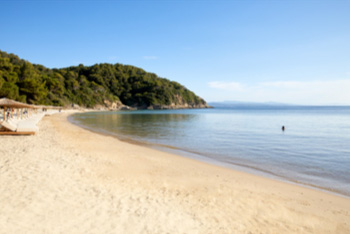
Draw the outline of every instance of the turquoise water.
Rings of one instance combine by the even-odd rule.
[[[348,196],[350,196],[350,107],[305,107],[287,106],[281,107],[241,106],[236,108],[218,109],[181,110],[141,111],[113,112],[99,112],[78,114],[73,116],[73,121],[92,130],[99,132],[116,136],[122,139],[145,143],[151,146],[174,150],[180,154],[196,157],[228,166],[240,166],[261,173],[286,180],[324,189]],[[285,132],[281,130],[282,124],[286,127]]]

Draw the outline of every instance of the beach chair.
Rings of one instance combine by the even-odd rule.
[[[9,121],[3,121],[0,125],[0,135],[34,135],[37,130],[38,130],[37,127],[35,126],[36,128],[24,128],[18,129],[18,127],[16,124],[12,123]]]
[[[33,135],[34,134],[40,129],[36,126],[36,122],[30,121],[23,121],[19,123],[17,127],[17,131],[18,133],[22,132],[22,133],[24,132],[29,133],[30,131]]]
[[[15,132],[17,128],[17,126],[9,122],[5,121],[4,120],[1,124],[1,128],[5,131]]]

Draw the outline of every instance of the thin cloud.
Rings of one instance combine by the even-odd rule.
[[[306,84],[309,82],[305,82],[287,81],[279,81],[275,82],[266,82],[260,83],[261,86],[266,87],[286,88],[288,89],[295,88],[299,88],[310,84]]]
[[[111,56],[108,58],[110,61],[114,61],[118,60],[118,57],[117,56]]]
[[[226,95],[225,98],[229,98],[233,100],[256,101],[271,101],[301,104],[313,104],[317,105],[324,104],[339,104],[350,105],[350,79],[344,79],[340,80],[316,81],[287,81],[265,82],[250,84],[245,84],[237,82],[209,82],[208,86],[214,89],[221,90],[221,92],[217,95]]]
[[[160,59],[156,56],[143,56],[143,59],[148,60],[155,60]]]
[[[238,82],[227,82],[213,81],[215,82],[210,82],[208,83],[209,87],[217,89],[220,89],[230,91],[240,91],[244,90],[244,88],[242,84]]]

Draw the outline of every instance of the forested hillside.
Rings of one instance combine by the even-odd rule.
[[[0,51],[0,98],[5,97],[23,102],[34,104],[40,104],[62,106],[74,104],[91,108],[97,105],[104,105],[121,101],[123,104],[134,107],[141,108],[153,107],[158,108],[181,108],[186,107],[190,108],[207,107],[205,101],[180,84],[163,78],[159,78],[156,74],[146,72],[139,68],[133,66],[118,64],[97,64],[89,67],[81,65],[58,69],[50,69],[41,65],[33,64],[20,58],[15,55]]]

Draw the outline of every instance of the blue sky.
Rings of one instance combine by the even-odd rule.
[[[6,1],[0,0],[0,50],[15,54],[33,63],[43,64],[48,67],[63,67],[80,64],[89,65],[97,63],[118,63],[134,65],[165,78],[179,82],[208,101],[219,101],[230,100],[266,102],[270,101],[300,104],[350,104],[350,1],[335,0],[331,1],[315,1],[311,0],[299,1],[193,1],[67,1]]]

